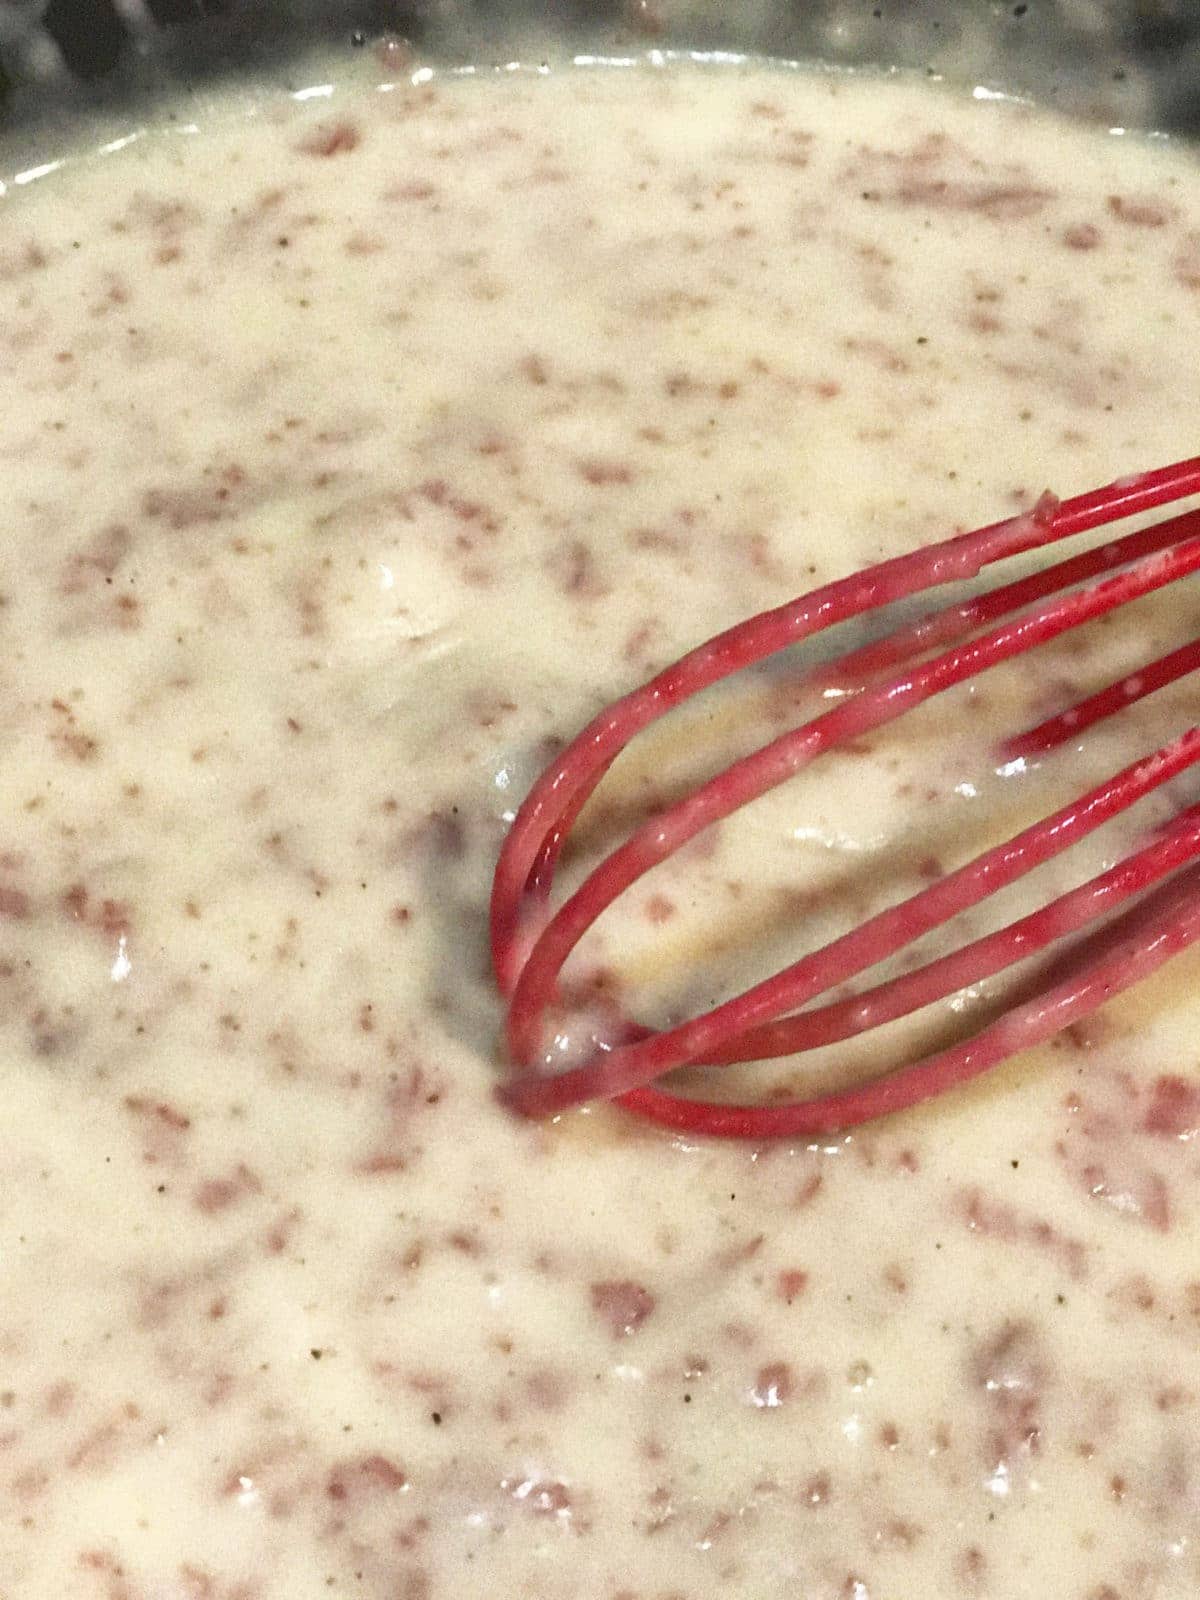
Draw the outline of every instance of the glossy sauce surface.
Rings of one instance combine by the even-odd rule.
[[[7,1600],[435,1600],[473,1594],[560,1600],[914,1600],[1182,1600],[1198,1591],[1197,959],[1189,957],[1085,1027],[928,1111],[811,1148],[684,1145],[600,1109],[535,1128],[494,1104],[500,1010],[486,968],[488,876],[508,818],[548,751],[609,699],[722,625],[880,556],[1192,451],[1200,271],[1200,175],[1192,158],[910,84],[680,68],[372,85],[166,130],[6,195],[0,205],[0,445],[7,531],[0,545],[0,698],[5,828],[0,850],[0,1594]],[[767,801],[624,902],[581,958],[669,1017],[935,875],[1186,724],[1186,685],[1036,773],[997,777],[989,743],[1185,637],[1197,603],[1185,589],[944,705]],[[664,734],[613,776],[594,834],[745,738],[777,731],[807,702],[786,669]],[[795,1085],[861,1074],[987,1004],[984,992],[911,1029],[775,1073]],[[1136,835],[1132,823],[1082,854],[1094,867]],[[1186,782],[1145,810],[1139,829],[1190,792]]]

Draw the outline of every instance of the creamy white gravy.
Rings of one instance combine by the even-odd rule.
[[[532,1127],[496,1106],[499,1018],[482,936],[490,870],[507,821],[549,747],[659,664],[735,618],[874,558],[1194,450],[1200,181],[1194,158],[907,84],[760,70],[615,72],[400,84],[150,131],[124,151],[12,189],[0,206],[2,850],[0,857],[0,1594],[7,1600],[440,1600],[473,1594],[554,1600],[1184,1599],[1200,1587],[1197,959],[1189,957],[1070,1036],[919,1114],[810,1147],[689,1146],[600,1108]],[[816,773],[629,898],[596,936],[645,1014],[672,1014],[954,863],[1186,724],[1189,696],[1161,697],[1023,781],[996,777],[987,743],[1185,636],[1196,599],[1177,593]],[[795,713],[787,683],[733,718],[708,712],[655,742],[607,791],[619,803]],[[795,1087],[871,1070],[978,1009],[971,995],[914,1032],[780,1070]],[[1131,828],[1069,869],[1113,859]]]

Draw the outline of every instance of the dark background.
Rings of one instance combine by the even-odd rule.
[[[588,49],[715,48],[830,60],[849,66],[895,64],[1027,93],[1111,122],[1200,135],[1200,0],[830,0],[378,0],[0,0],[0,123],[14,124],[65,112],[81,100],[118,103],[152,85],[200,86],[236,68],[285,68],[288,56],[321,42],[369,48],[382,34],[397,34],[433,58],[485,59],[543,33],[548,41]]]

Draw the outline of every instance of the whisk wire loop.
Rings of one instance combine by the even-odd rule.
[[[1200,457],[1061,502],[1046,494],[1032,512],[871,567],[735,626],[685,656],[596,717],[535,783],[505,842],[492,887],[491,928],[494,967],[509,1002],[507,1048],[519,1072],[501,1090],[506,1101],[528,1115],[545,1116],[592,1098],[614,1098],[639,1114],[688,1132],[759,1137],[829,1131],[912,1104],[985,1069],[1134,982],[1191,940],[1200,924],[1170,884],[1157,921],[1119,941],[1076,974],[958,1045],[851,1091],[783,1105],[731,1107],[684,1099],[649,1086],[664,1073],[686,1064],[720,1065],[811,1049],[894,1020],[1074,934],[1200,855],[1200,811],[1187,810],[1151,844],[1039,911],[897,979],[815,1010],[798,1011],[1059,853],[1200,760],[1200,729],[1195,728],[1096,787],[1089,794],[720,1006],[676,1027],[656,1032],[631,1023],[583,1064],[552,1075],[536,1069],[542,1034],[563,964],[587,929],[633,883],[704,830],[794,775],[822,754],[890,722],[927,699],[1183,577],[1200,566],[1200,511],[1185,512],[931,615],[847,656],[816,678],[854,688],[836,707],[781,735],[643,824],[552,914],[548,901],[560,851],[580,811],[622,749],[640,731],[690,697],[734,672],[852,617],[977,573],[992,564],[1200,491]],[[1002,746],[1007,759],[1039,753],[1200,665],[1200,642],[1196,640]]]

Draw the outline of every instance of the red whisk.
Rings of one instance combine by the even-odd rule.
[[[844,999],[802,1009],[1058,854],[1200,759],[1200,728],[1195,726],[1070,804],[736,997],[683,1024],[656,1032],[632,1023],[588,1061],[554,1074],[537,1070],[547,1010],[555,1003],[560,969],[582,936],[623,891],[701,832],[797,773],[820,755],[881,726],[933,696],[1200,568],[1200,510],[1187,511],[942,611],[848,655],[818,678],[866,685],[837,705],[743,758],[641,826],[552,914],[549,901],[557,859],[577,816],[623,747],[651,723],[710,685],[814,634],[908,596],[972,577],[988,565],[1200,492],[1200,456],[1061,502],[1047,493],[1032,512],[873,566],[739,624],[695,649],[595,717],[538,779],[512,825],[497,865],[490,905],[494,971],[508,1000],[507,1047],[517,1071],[500,1092],[509,1105],[535,1118],[600,1097],[642,1116],[687,1133],[758,1138],[825,1134],[917,1104],[1048,1038],[1149,974],[1200,934],[1200,872],[1181,873],[1072,973],[951,1047],[855,1088],[787,1104],[735,1105],[695,1101],[650,1085],[681,1065],[716,1066],[782,1056],[842,1040],[918,1010],[1083,929],[1200,855],[1200,805],[1190,807],[1118,864],[1042,908],[927,965]],[[1043,752],[1200,666],[1198,639],[1003,745],[1004,761]]]

